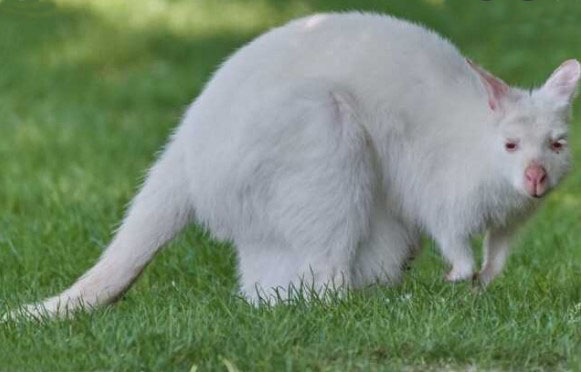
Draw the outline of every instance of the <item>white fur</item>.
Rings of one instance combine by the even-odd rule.
[[[421,232],[434,238],[452,269],[447,277],[452,280],[471,278],[475,269],[469,241],[472,235],[486,231],[485,262],[479,279],[486,285],[502,270],[514,229],[538,204],[524,189],[524,169],[533,161],[547,168],[549,187],[555,187],[568,170],[569,152],[565,146],[556,153],[549,143],[566,135],[569,109],[579,77],[579,62],[567,61],[542,88],[529,92],[510,87],[467,60],[449,42],[422,27],[382,15],[351,13],[318,15],[300,19],[262,35],[229,58],[190,107],[173,138],[152,170],[109,248],[97,264],[69,289],[41,304],[25,307],[29,314],[65,315],[82,305],[90,307],[113,301],[128,288],[159,248],[191,220],[203,224],[218,238],[232,240],[238,250],[241,293],[253,300],[303,285],[318,291],[331,287],[360,287],[377,282],[397,283],[408,259],[419,250]],[[504,148],[507,138],[519,140],[519,150],[509,154]]]

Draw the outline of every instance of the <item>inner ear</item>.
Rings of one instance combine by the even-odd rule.
[[[488,103],[490,108],[494,111],[500,111],[503,102],[509,94],[510,88],[506,83],[499,78],[493,75],[467,58],[466,60],[468,64],[478,75],[486,90],[488,97]]]

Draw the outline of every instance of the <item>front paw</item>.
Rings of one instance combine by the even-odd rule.
[[[485,270],[481,270],[480,272],[474,274],[473,278],[472,279],[473,285],[475,288],[484,289],[490,284],[494,277],[489,271]]]

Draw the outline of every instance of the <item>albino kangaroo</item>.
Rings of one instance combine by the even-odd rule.
[[[540,88],[530,91],[513,88],[463,57],[454,46],[434,33],[419,26],[387,16],[355,13],[317,15],[293,21],[261,36],[234,54],[218,71],[191,106],[132,203],[118,232],[96,265],[66,291],[41,303],[16,310],[31,315],[63,316],[79,308],[108,304],[124,293],[162,246],[190,222],[202,223],[216,238],[231,240],[237,249],[241,291],[249,300],[271,299],[276,291],[292,297],[291,288],[305,285],[314,290],[362,287],[374,283],[394,284],[400,280],[406,261],[418,251],[422,232],[434,238],[451,268],[446,278],[452,282],[475,277],[484,286],[500,273],[509,252],[509,242],[517,226],[533,212],[540,199],[559,183],[569,169],[570,154],[567,144],[568,121],[581,70],[578,60],[565,61]],[[475,275],[470,236],[485,231],[483,268]]]

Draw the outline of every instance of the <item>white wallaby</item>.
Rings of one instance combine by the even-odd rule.
[[[539,89],[527,91],[511,87],[462,56],[447,40],[417,25],[377,14],[346,13],[316,15],[290,22],[257,38],[227,60],[190,108],[129,209],[121,227],[98,263],[69,289],[43,303],[16,310],[31,315],[64,316],[79,308],[90,308],[114,301],[128,288],[163,244],[190,222],[202,223],[216,238],[232,240],[237,250],[242,293],[251,300],[271,299],[275,292],[292,295],[290,288],[308,285],[312,290],[355,288],[375,283],[398,283],[406,263],[419,249],[421,233],[433,237],[451,268],[446,278],[451,281],[475,278],[485,285],[501,272],[509,251],[509,242],[517,226],[534,211],[539,199],[558,184],[569,169],[570,155],[567,138],[570,109],[581,71],[578,60],[565,61]],[[483,267],[476,275],[469,237],[485,231]]]

